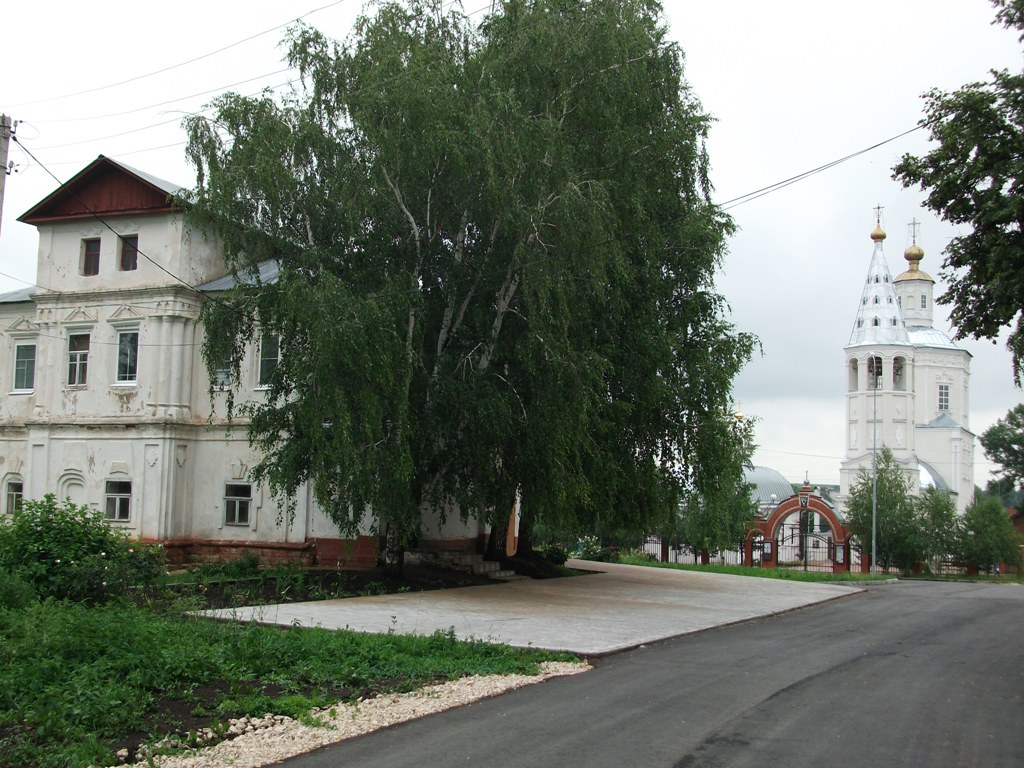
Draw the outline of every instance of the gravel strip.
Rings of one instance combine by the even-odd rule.
[[[268,716],[232,721],[232,726],[240,735],[212,746],[174,755],[151,757],[152,763],[144,760],[133,765],[140,766],[156,765],[160,768],[257,768],[359,735],[497,695],[554,677],[581,673],[591,668],[584,663],[545,662],[539,675],[500,675],[468,677],[423,688],[410,693],[386,695],[351,704],[343,703],[314,713],[324,722],[324,727],[310,727],[290,718]]]

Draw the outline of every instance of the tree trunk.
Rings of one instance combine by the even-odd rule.
[[[403,573],[404,559],[404,543],[397,524],[390,522],[385,525],[384,541],[380,556],[383,572],[388,576],[401,577]]]

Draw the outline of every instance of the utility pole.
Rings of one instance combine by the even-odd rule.
[[[2,225],[2,219],[4,194],[6,179],[10,172],[8,165],[8,157],[10,140],[13,134],[12,119],[6,115],[0,115],[0,168],[4,171],[0,175],[0,225]]]

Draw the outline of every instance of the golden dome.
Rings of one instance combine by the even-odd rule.
[[[905,250],[904,257],[910,264],[912,270],[917,268],[918,263],[923,259],[924,253],[923,249],[918,244],[914,243]]]
[[[887,236],[885,232],[881,226],[879,222],[875,228],[872,232],[870,236],[872,240],[877,243],[883,241]]]

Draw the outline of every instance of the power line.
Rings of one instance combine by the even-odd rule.
[[[110,89],[168,72],[211,57],[286,27],[291,24],[323,10],[339,5],[348,0],[335,0],[335,2],[316,8],[288,21],[242,39],[200,56],[150,72],[132,77],[112,83],[58,96],[12,105],[12,107],[22,107],[62,100]]]

